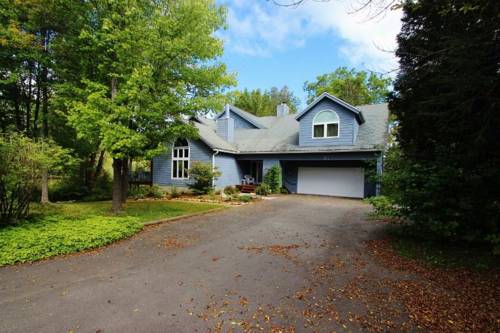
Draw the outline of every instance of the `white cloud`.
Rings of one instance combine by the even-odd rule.
[[[346,57],[353,66],[363,65],[369,69],[384,71],[394,68],[396,63],[394,54],[380,50],[394,50],[396,46],[396,35],[400,29],[401,11],[388,11],[382,16],[376,19],[366,20],[366,13],[356,14],[349,14],[356,0],[343,2],[336,0],[326,2],[308,1],[298,7],[290,8],[274,6],[271,1],[239,0],[228,1],[228,30],[223,33],[226,39],[228,48],[232,51],[254,56],[269,56],[273,53],[300,47],[306,44],[308,38],[324,35],[340,38],[344,42],[337,46],[339,54]]]

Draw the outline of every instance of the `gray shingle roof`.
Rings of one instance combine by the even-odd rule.
[[[200,119],[196,125],[200,132],[201,139],[212,148],[241,154],[250,153],[297,153],[320,152],[342,152],[365,151],[381,150],[385,145],[387,138],[388,109],[387,104],[377,104],[375,105],[365,105],[356,107],[362,114],[365,121],[359,127],[357,140],[354,145],[306,147],[299,146],[299,123],[294,114],[281,117],[259,117],[251,116],[264,128],[254,129],[235,129],[235,140],[234,144],[229,143],[216,134],[214,120]]]

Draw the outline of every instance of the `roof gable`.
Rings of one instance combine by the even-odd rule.
[[[267,128],[257,119],[259,118],[243,110],[232,105],[229,105],[229,112],[233,112],[254,126],[259,129],[262,129]],[[223,111],[216,115],[215,119],[218,119],[222,117],[225,113],[225,111]]]
[[[344,101],[328,93],[324,92],[319,96],[312,102],[302,111],[295,116],[295,119],[299,121],[299,120],[320,102],[326,98],[348,110],[349,111],[354,113],[356,119],[359,124],[364,124],[365,120],[361,111],[355,107]]]

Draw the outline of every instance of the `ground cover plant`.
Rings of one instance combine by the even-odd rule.
[[[20,222],[16,225],[0,228],[0,265],[4,265],[41,259],[56,255],[72,253],[105,245],[117,240],[131,236],[142,229],[144,222],[163,219],[206,211],[220,207],[214,204],[161,201],[143,201],[141,202],[130,202],[124,205],[124,213],[117,215],[112,215],[109,210],[109,202],[77,203],[62,203],[33,207],[33,215],[28,219]]]

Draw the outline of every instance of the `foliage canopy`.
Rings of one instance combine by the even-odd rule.
[[[391,83],[391,79],[376,74],[372,72],[368,73],[365,71],[359,71],[355,69],[349,69],[345,67],[339,67],[333,72],[317,76],[315,81],[309,82],[305,81],[304,88],[308,95],[307,103],[310,103],[318,96],[325,92],[329,93],[353,105],[373,104],[385,102],[389,93],[389,87]]]

